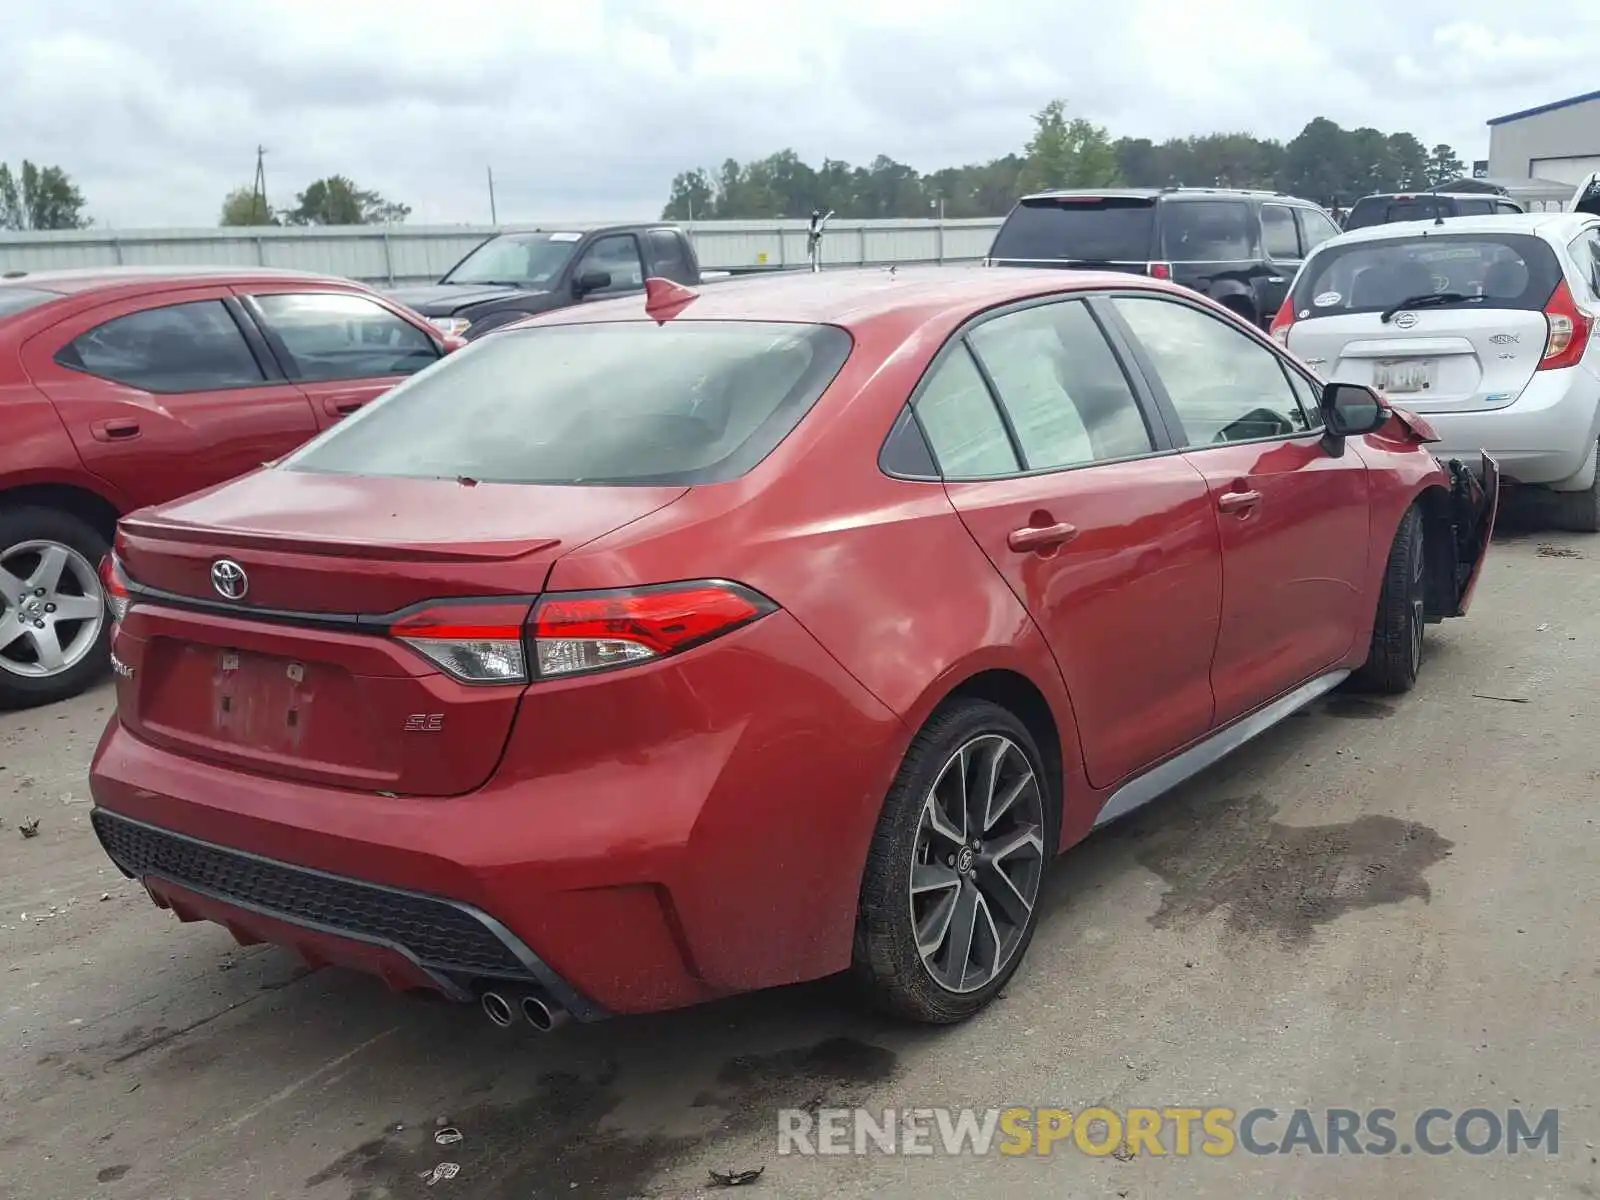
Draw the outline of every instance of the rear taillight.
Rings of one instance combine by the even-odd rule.
[[[1286,297],[1278,312],[1274,318],[1270,327],[1270,335],[1274,341],[1286,348],[1290,329],[1295,320],[1295,316],[1291,298]]]
[[[1542,358],[1536,370],[1560,369],[1577,365],[1584,355],[1593,326],[1593,319],[1580,310],[1567,283],[1563,280],[1556,288],[1544,310],[1548,326],[1547,340]]]
[[[103,557],[99,566],[99,576],[107,607],[114,622],[120,622],[126,617],[131,601],[131,594],[127,579],[116,554],[112,552]]]
[[[1147,272],[1150,277],[1160,280],[1170,281],[1173,276],[1173,270],[1171,264],[1166,262],[1149,262],[1147,266]]]
[[[389,635],[413,648],[458,680],[469,683],[526,683],[529,677],[523,634],[530,610],[530,601],[490,600],[440,601],[401,616],[389,626]]]
[[[740,585],[719,581],[698,581],[654,587],[601,592],[546,595],[537,602],[530,624],[537,674],[543,678],[609,669],[654,660],[711,640],[775,611],[772,601]]]

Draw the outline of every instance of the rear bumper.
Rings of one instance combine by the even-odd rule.
[[[1492,454],[1506,478],[1525,484],[1553,484],[1567,479],[1582,469],[1600,434],[1600,380],[1582,365],[1568,369],[1537,373],[1515,402],[1506,408],[1478,412],[1418,411],[1437,431],[1441,442],[1429,448],[1444,462],[1456,457],[1474,470],[1478,467],[1480,450]]]
[[[706,647],[604,680],[537,685],[522,702],[504,759],[493,780],[479,791],[451,799],[396,798],[255,775],[154,747],[111,719],[91,766],[95,827],[111,858],[181,916],[218,921],[242,939],[290,945],[310,959],[372,970],[398,987],[429,986],[458,999],[492,979],[538,987],[581,1018],[675,1007],[733,992],[815,978],[847,967],[866,848],[907,735],[898,719],[862,689],[789,615],[778,613]]]

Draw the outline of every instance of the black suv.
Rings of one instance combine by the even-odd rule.
[[[1375,194],[1364,197],[1356,202],[1345,219],[1344,228],[1348,230],[1399,222],[1422,221],[1463,216],[1481,216],[1495,214],[1516,214],[1526,211],[1522,205],[1501,195],[1480,192],[1474,193],[1421,192],[1397,194]]]
[[[1109,269],[1173,280],[1218,301],[1251,322],[1266,328],[1280,307],[1298,268],[1310,249],[1341,232],[1331,217],[1311,202],[1278,193],[1214,188],[1054,190],[1024,197],[1010,212],[995,238],[985,265]]]

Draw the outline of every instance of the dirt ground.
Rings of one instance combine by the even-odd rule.
[[[860,1014],[835,982],[755,996],[692,1011],[539,1034],[494,1028],[476,1010],[388,994],[378,982],[333,971],[307,972],[281,950],[237,947],[219,928],[179,925],[106,863],[89,829],[85,766],[111,702],[107,688],[60,706],[0,718],[0,1195],[25,1200],[176,1200],[697,1196],[714,1170],[767,1168],[743,1196],[860,1196],[1237,1197],[1600,1197],[1600,936],[1600,730],[1600,538],[1527,534],[1500,538],[1470,619],[1434,628],[1420,688],[1391,704],[1336,693],[1181,790],[1074,850],[1058,865],[1042,926],[1022,971],[990,1013],[951,1031],[906,1030]],[[1093,1158],[1063,1147],[1054,1155],[806,1158],[776,1154],[779,1107],[1048,1105],[1077,1110],[1092,1105],[1395,1108],[1404,1120],[1426,1107],[1561,1110],[1558,1154]],[[434,1143],[441,1121],[464,1135],[448,1147]]]

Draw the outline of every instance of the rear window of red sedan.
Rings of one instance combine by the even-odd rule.
[[[762,461],[798,424],[845,363],[853,344],[848,332],[833,326],[756,322],[669,321],[555,325],[491,333],[412,378],[282,462],[285,469],[351,475],[471,479],[484,482],[539,484],[698,484],[734,479]]]

